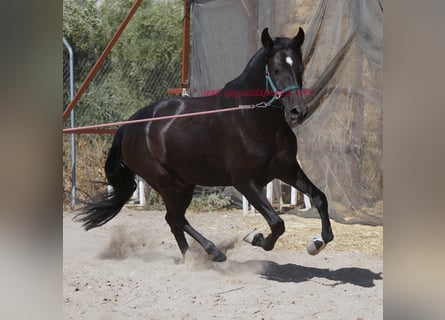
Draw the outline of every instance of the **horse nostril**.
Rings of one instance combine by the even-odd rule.
[[[296,109],[292,109],[290,112],[292,117],[294,118],[298,118],[300,116],[300,112]]]
[[[307,113],[307,110],[305,110],[301,112],[296,109],[292,109],[290,112],[291,119],[297,121],[297,122],[301,122],[305,117]]]

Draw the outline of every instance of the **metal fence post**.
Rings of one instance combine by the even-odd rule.
[[[76,203],[76,165],[75,142],[75,135],[73,132],[71,135],[71,171],[72,179],[71,198],[71,202],[73,209]],[[74,96],[74,83],[73,60],[73,52],[71,47],[67,40],[63,36],[63,43],[68,50],[69,58],[69,62],[70,84],[70,101],[72,101]],[[74,109],[72,109],[70,113],[70,122],[71,128],[75,128],[74,115]]]

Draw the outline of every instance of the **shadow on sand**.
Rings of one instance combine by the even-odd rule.
[[[293,283],[299,283],[304,281],[308,281],[314,278],[327,279],[335,282],[324,285],[334,287],[340,284],[351,284],[367,288],[375,286],[374,280],[382,280],[382,273],[375,273],[368,269],[354,267],[342,268],[336,270],[324,269],[302,266],[294,264],[286,264],[282,265],[271,261],[263,260],[252,260],[244,262],[238,262],[233,260],[229,260],[224,263],[214,263],[213,268],[219,271],[233,273],[249,270],[265,279],[273,281]]]
[[[261,276],[266,279],[281,282],[292,282],[297,283],[315,278],[324,278],[335,282],[334,284],[330,284],[330,286],[335,286],[339,284],[347,284],[347,283],[363,287],[375,287],[374,280],[382,280],[382,273],[375,273],[368,269],[358,268],[357,267],[341,268],[336,270],[324,269],[288,264],[282,265],[269,261],[262,261],[264,268],[260,273]]]

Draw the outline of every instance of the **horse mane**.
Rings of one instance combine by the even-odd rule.
[[[248,77],[253,69],[255,69],[256,66],[261,63],[265,63],[266,51],[262,46],[251,58],[241,74],[239,76],[225,84],[225,85],[221,91],[222,92],[232,89],[239,88],[241,84],[245,82]]]

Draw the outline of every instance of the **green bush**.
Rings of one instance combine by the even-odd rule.
[[[226,209],[230,207],[231,203],[231,198],[223,193],[210,193],[208,194],[204,194],[198,197],[193,198],[190,205],[187,210],[198,212],[203,212],[216,211]],[[157,193],[152,191],[149,196],[144,207],[145,210],[165,210],[165,205],[161,197]]]
[[[153,190],[152,189],[149,193],[148,199],[146,199],[146,202],[144,208],[146,210],[163,211],[165,210],[165,206],[164,202],[162,198],[158,193]]]
[[[212,193],[208,194],[203,194],[202,196],[193,198],[191,203],[189,207],[190,210],[195,211],[201,212],[216,211],[228,208],[231,204],[231,200],[229,196],[225,195],[222,193]]]

